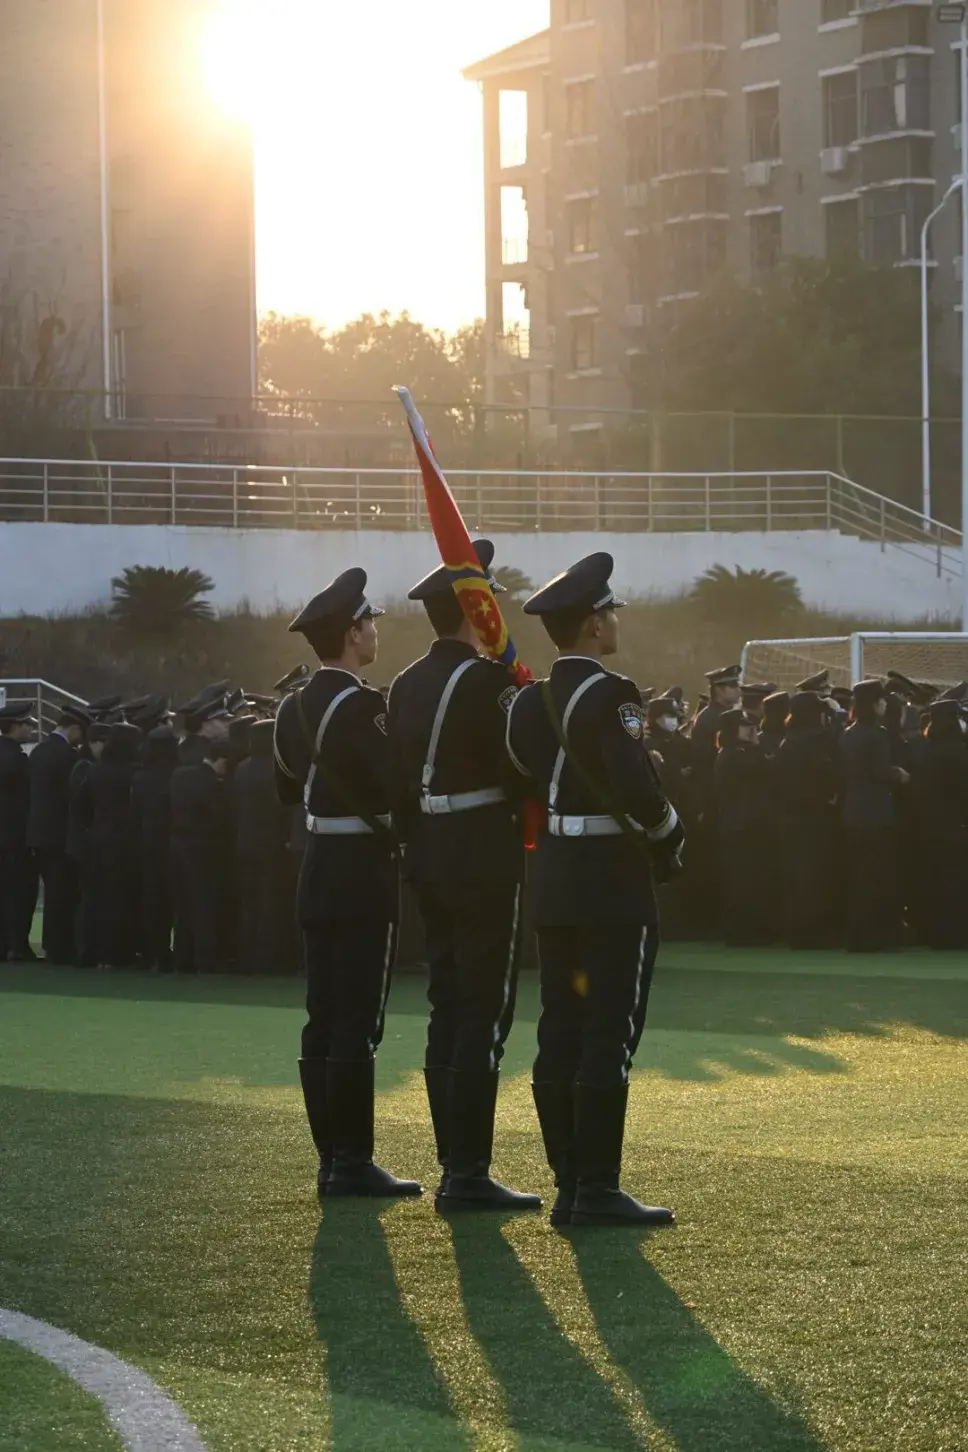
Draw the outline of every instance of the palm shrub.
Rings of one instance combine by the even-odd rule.
[[[689,602],[704,623],[717,624],[747,637],[772,630],[800,616],[805,609],[797,580],[783,571],[760,569],[746,570],[738,566],[732,571],[723,565],[715,564],[695,580],[689,595]]]
[[[211,604],[200,597],[214,590],[214,581],[201,571],[186,567],[176,570],[164,567],[132,566],[113,578],[111,616],[129,632],[141,636],[161,636],[213,618],[214,613]]]

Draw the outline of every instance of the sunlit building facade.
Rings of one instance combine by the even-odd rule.
[[[46,385],[90,391],[93,420],[212,418],[236,414],[254,392],[256,336],[252,144],[248,129],[213,102],[204,72],[205,38],[213,0],[0,0],[0,381],[8,386],[32,382],[46,347],[53,362],[39,371]]]
[[[592,441],[604,418],[594,410],[646,405],[636,380],[655,312],[699,295],[724,272],[745,279],[763,278],[788,254],[821,257],[848,252],[885,265],[919,266],[921,224],[961,167],[958,30],[919,0],[551,0],[551,28],[473,66],[465,74],[480,83],[484,103],[487,289],[492,398],[500,399],[507,374],[525,373],[534,409],[558,408],[544,420],[551,431]],[[960,296],[960,222],[955,204],[936,221],[932,236],[933,296],[942,307],[949,346],[957,336],[955,306]]]

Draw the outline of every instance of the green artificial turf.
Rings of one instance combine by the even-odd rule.
[[[961,958],[916,954],[858,961],[835,955],[740,954],[671,945],[663,954],[634,1084],[627,1147],[628,1186],[678,1210],[678,1227],[646,1236],[604,1230],[555,1234],[543,1218],[439,1220],[430,1203],[314,1205],[312,1156],[296,1086],[300,985],[282,980],[181,980],[20,968],[0,969],[0,1303],[60,1325],[144,1368],[187,1410],[212,1452],[450,1452],[575,1452],[589,1448],[709,1452],[957,1452],[968,1447],[968,1250],[966,1246],[968,969]],[[379,1153],[389,1168],[434,1182],[435,1169],[419,1065],[424,1027],[423,984],[403,977],[395,985],[380,1064]],[[537,990],[526,980],[505,1065],[495,1170],[517,1186],[551,1191],[527,1088]],[[13,1381],[22,1452],[102,1448],[109,1433],[78,1408],[70,1441],[43,1416],[44,1382],[22,1372]]]
[[[12,1343],[0,1339],[0,1452],[32,1452],[36,1449],[82,1449],[86,1452],[119,1452],[122,1443],[109,1426],[99,1402],[80,1389],[72,1380],[40,1358]]]

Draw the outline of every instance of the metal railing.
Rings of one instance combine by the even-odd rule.
[[[903,547],[930,561],[940,576],[961,574],[961,533],[834,473],[822,471],[759,473],[671,473],[450,470],[450,484],[470,528],[481,531],[752,532],[828,530]],[[428,523],[417,469],[271,468],[256,466],[0,459],[0,520],[257,528],[421,530]]]
[[[57,686],[38,678],[0,679],[0,692],[6,705],[30,703],[31,713],[39,723],[38,739],[50,733],[56,725],[61,711],[69,705],[87,705],[84,700]]]

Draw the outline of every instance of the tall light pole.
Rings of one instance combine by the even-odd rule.
[[[942,199],[925,220],[921,230],[921,344],[922,366],[922,513],[924,528],[928,528],[932,515],[930,395],[928,253],[929,231],[934,221],[940,214],[953,194],[962,187],[962,178],[958,177],[951,184]]]
[[[962,342],[962,533],[963,542],[962,563],[962,629],[968,633],[968,3],[939,4],[936,14],[939,22],[960,25],[960,75],[962,222],[962,316],[961,320]]]

